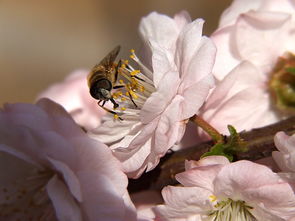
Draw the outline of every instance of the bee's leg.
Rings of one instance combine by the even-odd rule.
[[[138,107],[134,101],[131,94],[128,92],[129,97],[132,102],[137,109]]]
[[[99,106],[103,107],[105,105],[106,101],[107,100],[99,100],[98,103]],[[103,102],[102,105],[101,104],[100,106],[101,102]]]
[[[113,98],[110,98],[110,100],[113,104],[114,105],[113,107],[115,110],[118,106],[119,108],[119,104],[117,104]]]
[[[115,89],[126,87],[125,86],[125,85],[117,85],[112,88]]]
[[[123,120],[121,117],[120,118],[116,112],[109,109],[101,105],[100,106],[100,102],[98,102],[98,105],[106,111],[112,114],[113,114],[115,119]]]

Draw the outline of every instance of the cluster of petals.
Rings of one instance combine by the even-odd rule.
[[[128,181],[127,176],[122,172],[120,163],[112,154],[111,150],[104,144],[88,137],[67,112],[59,105],[45,98],[38,101],[36,105],[20,103],[4,105],[0,112],[0,159],[1,165],[0,192],[0,220],[10,221],[21,220],[76,221],[137,220],[134,206],[131,202],[127,189]]]
[[[295,196],[291,187],[288,183],[277,174],[271,171],[268,167],[248,161],[238,161],[231,164],[224,156],[210,156],[197,161],[190,161],[186,162],[186,171],[176,175],[176,178],[183,186],[168,186],[163,189],[162,193],[165,203],[164,205],[160,205],[155,208],[156,220],[175,221],[206,220],[249,220],[270,221],[289,220],[295,216]]]
[[[295,171],[295,135],[289,136],[283,132],[278,132],[275,136],[274,141],[278,151],[273,151],[272,156],[282,172],[290,172],[294,173]]]
[[[197,112],[203,104],[210,90],[214,85],[213,75],[211,73],[215,57],[216,49],[212,41],[208,38],[202,35],[202,27],[204,22],[201,18],[192,22],[187,12],[182,12],[178,14],[173,18],[154,12],[142,19],[139,28],[145,46],[141,54],[142,60],[136,59],[140,65],[142,74],[149,78],[154,89],[150,96],[145,98],[145,101],[139,110],[133,110],[134,115],[122,121],[118,121],[108,120],[100,127],[91,131],[91,136],[100,140],[108,144],[114,144],[110,147],[114,150],[114,155],[122,162],[125,172],[131,177],[138,177],[142,172],[151,170],[158,164],[159,160],[168,150],[180,140],[184,133],[187,120]]]
[[[294,20],[295,6],[294,1],[288,0],[256,0],[252,1],[244,0],[234,0],[229,8],[224,11],[221,17],[219,27],[211,36],[217,48],[216,62],[214,63],[213,73],[219,82],[206,103],[201,112],[203,118],[223,133],[227,133],[226,126],[228,124],[234,125],[238,131],[246,130],[267,125],[275,122],[284,117],[277,113],[271,101],[268,84],[271,73],[279,57],[284,55],[285,52],[295,52],[294,29]]]
[[[86,70],[77,70],[72,73],[63,81],[52,85],[47,89],[40,93],[37,99],[44,98],[48,98],[62,105],[73,118],[77,124],[84,128],[87,131],[97,127],[100,124],[102,116],[104,116],[105,112],[102,108],[98,108],[97,102],[91,97],[89,93],[89,89],[87,83],[87,76],[90,72]]]

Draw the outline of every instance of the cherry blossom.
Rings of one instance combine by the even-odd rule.
[[[248,220],[271,221],[288,220],[295,216],[295,197],[291,187],[288,183],[281,179],[279,175],[271,171],[268,167],[248,161],[238,161],[231,164],[224,156],[212,156],[201,159],[199,162],[192,161],[186,162],[186,171],[176,175],[176,179],[184,186],[171,186],[165,187],[162,191],[165,203],[164,205],[160,205],[155,208],[156,216],[156,220],[175,221],[208,220]]]
[[[256,1],[240,0],[235,0],[228,9],[226,9],[221,17],[218,29],[213,33],[211,37],[217,47],[217,55],[213,70],[213,74],[219,81],[201,112],[202,117],[215,127],[221,132],[227,134],[226,124],[234,125],[238,131],[246,130],[267,125],[275,122],[286,117],[289,113],[278,108],[279,105],[274,105],[277,101],[273,88],[271,88],[271,80],[280,70],[283,71],[287,68],[293,66],[289,61],[294,58],[290,54],[295,53],[294,30],[294,16],[295,10],[293,1],[285,0],[280,1],[274,0],[260,0]],[[286,65],[277,70],[281,59],[285,61]],[[293,107],[291,102],[287,105]],[[290,87],[290,83],[284,86]],[[290,100],[291,95],[288,95]],[[294,114],[293,109],[291,114]]]
[[[115,156],[122,162],[124,170],[129,176],[135,178],[141,175],[145,170],[150,172],[158,163],[160,158],[182,138],[187,120],[196,113],[203,104],[210,90],[215,83],[211,73],[216,50],[211,40],[202,35],[203,19],[198,19],[192,22],[186,12],[179,13],[173,18],[153,12],[142,19],[139,28],[145,47],[142,60],[132,51],[131,57],[139,66],[139,70],[134,69],[129,63],[124,64],[120,71],[138,77],[131,79],[129,84],[125,83],[128,90],[124,93],[118,92],[117,101],[121,108],[115,110],[114,120],[112,116],[96,129],[92,130],[89,134],[105,143],[110,144]],[[124,94],[128,93],[132,99],[130,99]]]
[[[127,189],[128,179],[122,171],[119,161],[113,157],[110,149],[101,142],[91,139],[75,123],[69,114],[59,105],[47,99],[40,99],[36,105],[20,103],[12,104],[6,104],[0,112],[0,159],[1,167],[0,189],[1,193],[0,202],[0,220],[10,221],[21,220],[43,220],[76,221],[137,220],[134,206],[131,202]]]
[[[62,82],[54,84],[40,94],[39,93],[38,99],[45,97],[49,98],[63,106],[71,115],[77,123],[86,130],[90,130],[96,127],[100,124],[102,116],[104,116],[105,112],[103,109],[98,107],[97,103],[89,94],[89,89],[87,85],[87,76],[90,72],[86,70],[77,70],[72,73]]]
[[[279,151],[273,151],[272,156],[279,167],[283,172],[290,172],[294,173],[295,171],[295,135],[289,136],[283,132],[278,132],[275,136],[274,141],[276,146]]]

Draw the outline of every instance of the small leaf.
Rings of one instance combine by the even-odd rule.
[[[286,71],[290,73],[295,75],[295,67],[289,67],[285,69]]]
[[[218,155],[224,156],[227,157],[232,163],[235,154],[238,152],[243,152],[247,151],[246,144],[246,143],[239,135],[234,127],[230,125],[228,125],[228,128],[230,135],[227,140],[226,142],[221,143],[217,143],[213,146],[211,148],[209,152],[204,153],[201,157],[202,158],[207,156]]]

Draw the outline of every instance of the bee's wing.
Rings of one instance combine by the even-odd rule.
[[[93,68],[100,66],[111,67],[116,58],[119,53],[120,49],[120,46],[119,45],[117,46],[109,53],[105,56],[103,60],[100,60],[102,61]]]

